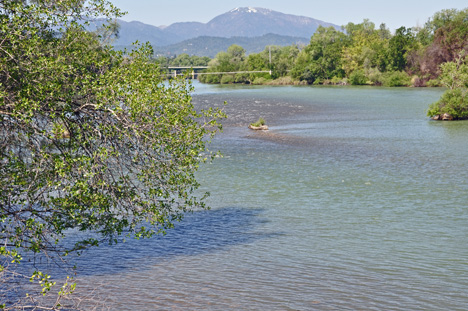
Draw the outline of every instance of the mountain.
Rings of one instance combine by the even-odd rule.
[[[197,42],[207,37],[231,38],[246,37],[250,38],[259,37],[269,34],[291,37],[287,41],[287,45],[291,44],[299,38],[304,39],[308,42],[310,38],[320,25],[327,27],[332,26],[339,29],[339,26],[326,22],[307,17],[286,14],[267,9],[261,8],[243,7],[245,8],[236,8],[226,13],[220,15],[214,18],[207,23],[191,22],[175,23],[166,27],[158,27],[145,24],[138,22],[127,22],[119,20],[120,27],[119,37],[113,44],[117,46],[127,46],[137,40],[141,42],[149,41],[158,51],[160,47],[175,46],[194,44],[194,42],[188,42],[182,43],[182,41],[197,38]],[[196,43],[197,46],[201,44]]]
[[[246,50],[246,54],[258,53],[264,50],[266,46],[270,45],[285,46],[297,44],[301,45],[305,45],[310,41],[307,38],[284,36],[273,34],[268,34],[258,37],[234,37],[228,38],[204,36],[187,40],[171,45],[155,48],[155,53],[158,55],[163,55],[167,56],[174,55],[178,55],[185,53],[190,55],[207,56],[213,58],[219,51],[226,51],[228,47],[234,44],[240,45]]]
[[[164,46],[176,43],[181,41],[185,39],[174,35],[169,35],[162,29],[158,27],[146,24],[136,21],[129,22],[118,20],[120,26],[118,39],[114,43],[114,45],[125,46],[129,46],[137,40],[141,42],[149,42],[153,45],[158,46]]]
[[[235,36],[240,37],[256,37],[271,33],[280,35],[310,38],[320,25],[327,27],[331,26],[339,28],[339,26],[311,18],[307,17],[286,14],[267,9],[261,8],[243,7],[245,8],[236,8],[228,12],[214,18],[206,24],[198,23],[192,29],[193,23],[176,23],[169,26],[164,30],[176,36],[186,39],[202,36],[231,37]]]

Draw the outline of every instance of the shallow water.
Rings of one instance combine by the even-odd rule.
[[[355,87],[223,87],[198,85],[193,101],[198,105],[222,106],[224,99],[229,103],[225,110],[232,117],[225,122],[225,130],[209,148],[222,150],[224,157],[202,167],[198,176],[204,190],[212,192],[208,201],[213,210],[192,213],[165,237],[143,241],[131,241],[113,248],[104,247],[86,254],[81,260],[80,284],[83,291],[98,287],[97,293],[106,298],[106,303],[114,310],[440,310],[465,310],[468,303],[468,190],[468,122],[434,122],[425,117],[426,108],[442,94],[440,89],[398,89]],[[246,126],[261,116],[265,117],[270,127],[269,132],[252,132]]]

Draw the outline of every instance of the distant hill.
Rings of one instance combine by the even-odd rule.
[[[259,37],[235,37],[227,38],[204,36],[183,41],[175,44],[162,47],[155,47],[156,54],[169,56],[170,55],[178,55],[185,53],[190,55],[207,56],[213,58],[219,51],[226,51],[228,47],[234,44],[240,45],[246,50],[246,54],[258,53],[264,50],[266,46],[270,45],[285,46],[298,44],[299,45],[307,45],[310,39],[298,37],[284,36],[273,34],[267,34]]]
[[[191,22],[175,23],[166,27],[157,27],[138,22],[127,22],[119,20],[120,28],[119,37],[113,44],[117,46],[127,46],[137,40],[141,42],[149,41],[154,46],[156,50],[169,51],[169,46],[179,51],[185,49],[189,55],[191,50],[195,55],[206,56],[210,55],[201,54],[203,50],[191,48],[195,46],[202,47],[211,54],[216,54],[214,43],[217,39],[220,44],[225,42],[219,38],[228,38],[239,41],[240,37],[257,38],[272,34],[277,36],[275,42],[266,44],[289,45],[294,43],[300,38],[301,43],[305,37],[307,43],[320,24],[326,27],[332,26],[339,29],[337,25],[307,17],[292,15],[261,8],[243,7],[245,8],[237,8],[216,17],[207,23]],[[247,44],[253,44],[252,40],[246,40]],[[256,48],[246,49],[253,52]],[[220,47],[217,52],[225,49]],[[203,47],[203,40],[207,41]],[[272,39],[272,36],[266,38]]]
[[[114,42],[114,45],[128,46],[136,41],[145,42],[149,42],[153,45],[162,46],[173,44],[181,41],[185,38],[180,38],[174,35],[169,35],[162,29],[158,27],[142,23],[137,21],[127,22],[121,20],[117,20],[120,26],[119,34],[119,38]]]
[[[312,18],[281,13],[272,10],[261,8],[243,7],[245,8],[237,8],[214,18],[206,24],[200,23],[176,23],[164,28],[164,31],[180,38],[188,39],[201,36],[232,37],[256,37],[271,33],[286,36],[301,37],[310,38],[320,25],[327,27],[331,26],[339,28],[339,26]]]

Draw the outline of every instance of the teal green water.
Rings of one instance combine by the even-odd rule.
[[[100,291],[114,309],[125,310],[455,310],[467,310],[468,299],[468,122],[431,122],[425,115],[427,107],[441,95],[441,89],[404,89],[332,87],[228,87],[197,85],[194,103],[218,105],[224,100],[228,101],[227,111],[234,121],[227,121],[224,133],[215,139],[210,148],[221,150],[224,156],[203,167],[198,175],[204,189],[211,192],[209,203],[213,210],[192,214],[177,228],[162,239],[124,246],[92,255],[96,272],[83,280],[84,288],[105,281]],[[247,130],[248,121],[266,115],[270,128],[266,134]]]

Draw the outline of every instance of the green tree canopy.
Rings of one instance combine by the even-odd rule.
[[[414,34],[410,28],[401,27],[396,30],[395,34],[389,41],[388,45],[387,62],[388,62],[387,69],[395,71],[401,71],[405,69],[407,65],[407,58],[408,52],[412,50],[415,45],[415,41]]]
[[[343,68],[348,76],[355,70],[368,70],[372,68],[376,68],[381,71],[385,70],[386,64],[386,46],[388,41],[385,37],[381,35],[382,30],[376,30],[374,24],[368,20],[366,19],[360,24],[349,23],[345,28],[351,42],[343,48],[342,57]]]
[[[300,54],[292,71],[292,76],[301,80],[305,80],[312,84],[317,79],[321,80],[344,76],[344,72],[342,68],[342,50],[348,43],[348,37],[342,32],[337,30],[333,27],[327,28],[320,26],[311,38],[310,43]]]
[[[51,1],[45,0],[29,1],[1,0],[0,5],[0,255],[0,285],[8,291],[14,277],[14,266],[26,253],[62,255],[104,242],[117,242],[122,235],[148,237],[173,226],[174,221],[180,220],[186,211],[205,206],[203,200],[193,196],[198,184],[194,174],[199,164],[207,155],[206,137],[215,133],[220,127],[216,119],[222,115],[219,111],[196,111],[191,101],[191,87],[183,80],[162,81],[157,65],[148,61],[153,52],[147,44],[129,53],[115,52],[108,46],[104,46],[97,35],[84,30],[83,20],[90,18],[119,16],[119,11],[105,0],[79,1],[73,0]],[[79,240],[75,245],[65,248],[60,242],[71,229],[93,233],[90,237]],[[52,284],[42,271],[36,271],[31,279],[41,281],[43,294],[50,290]],[[3,308],[21,305],[21,296]],[[5,289],[0,292],[0,305],[4,299]]]
[[[209,61],[210,61],[210,58],[205,56],[205,57],[193,55],[191,56],[185,53],[178,55],[174,58],[170,59],[168,59],[165,57],[160,57],[159,59],[159,63],[164,64],[168,63],[172,66],[194,67],[197,66],[207,66]]]
[[[458,56],[455,61],[445,63],[441,65],[441,81],[444,86],[448,88],[441,97],[440,100],[431,105],[428,111],[428,116],[432,117],[437,116],[441,117],[442,115],[447,114],[452,118],[457,119],[468,119],[468,59],[467,54],[464,50]]]

